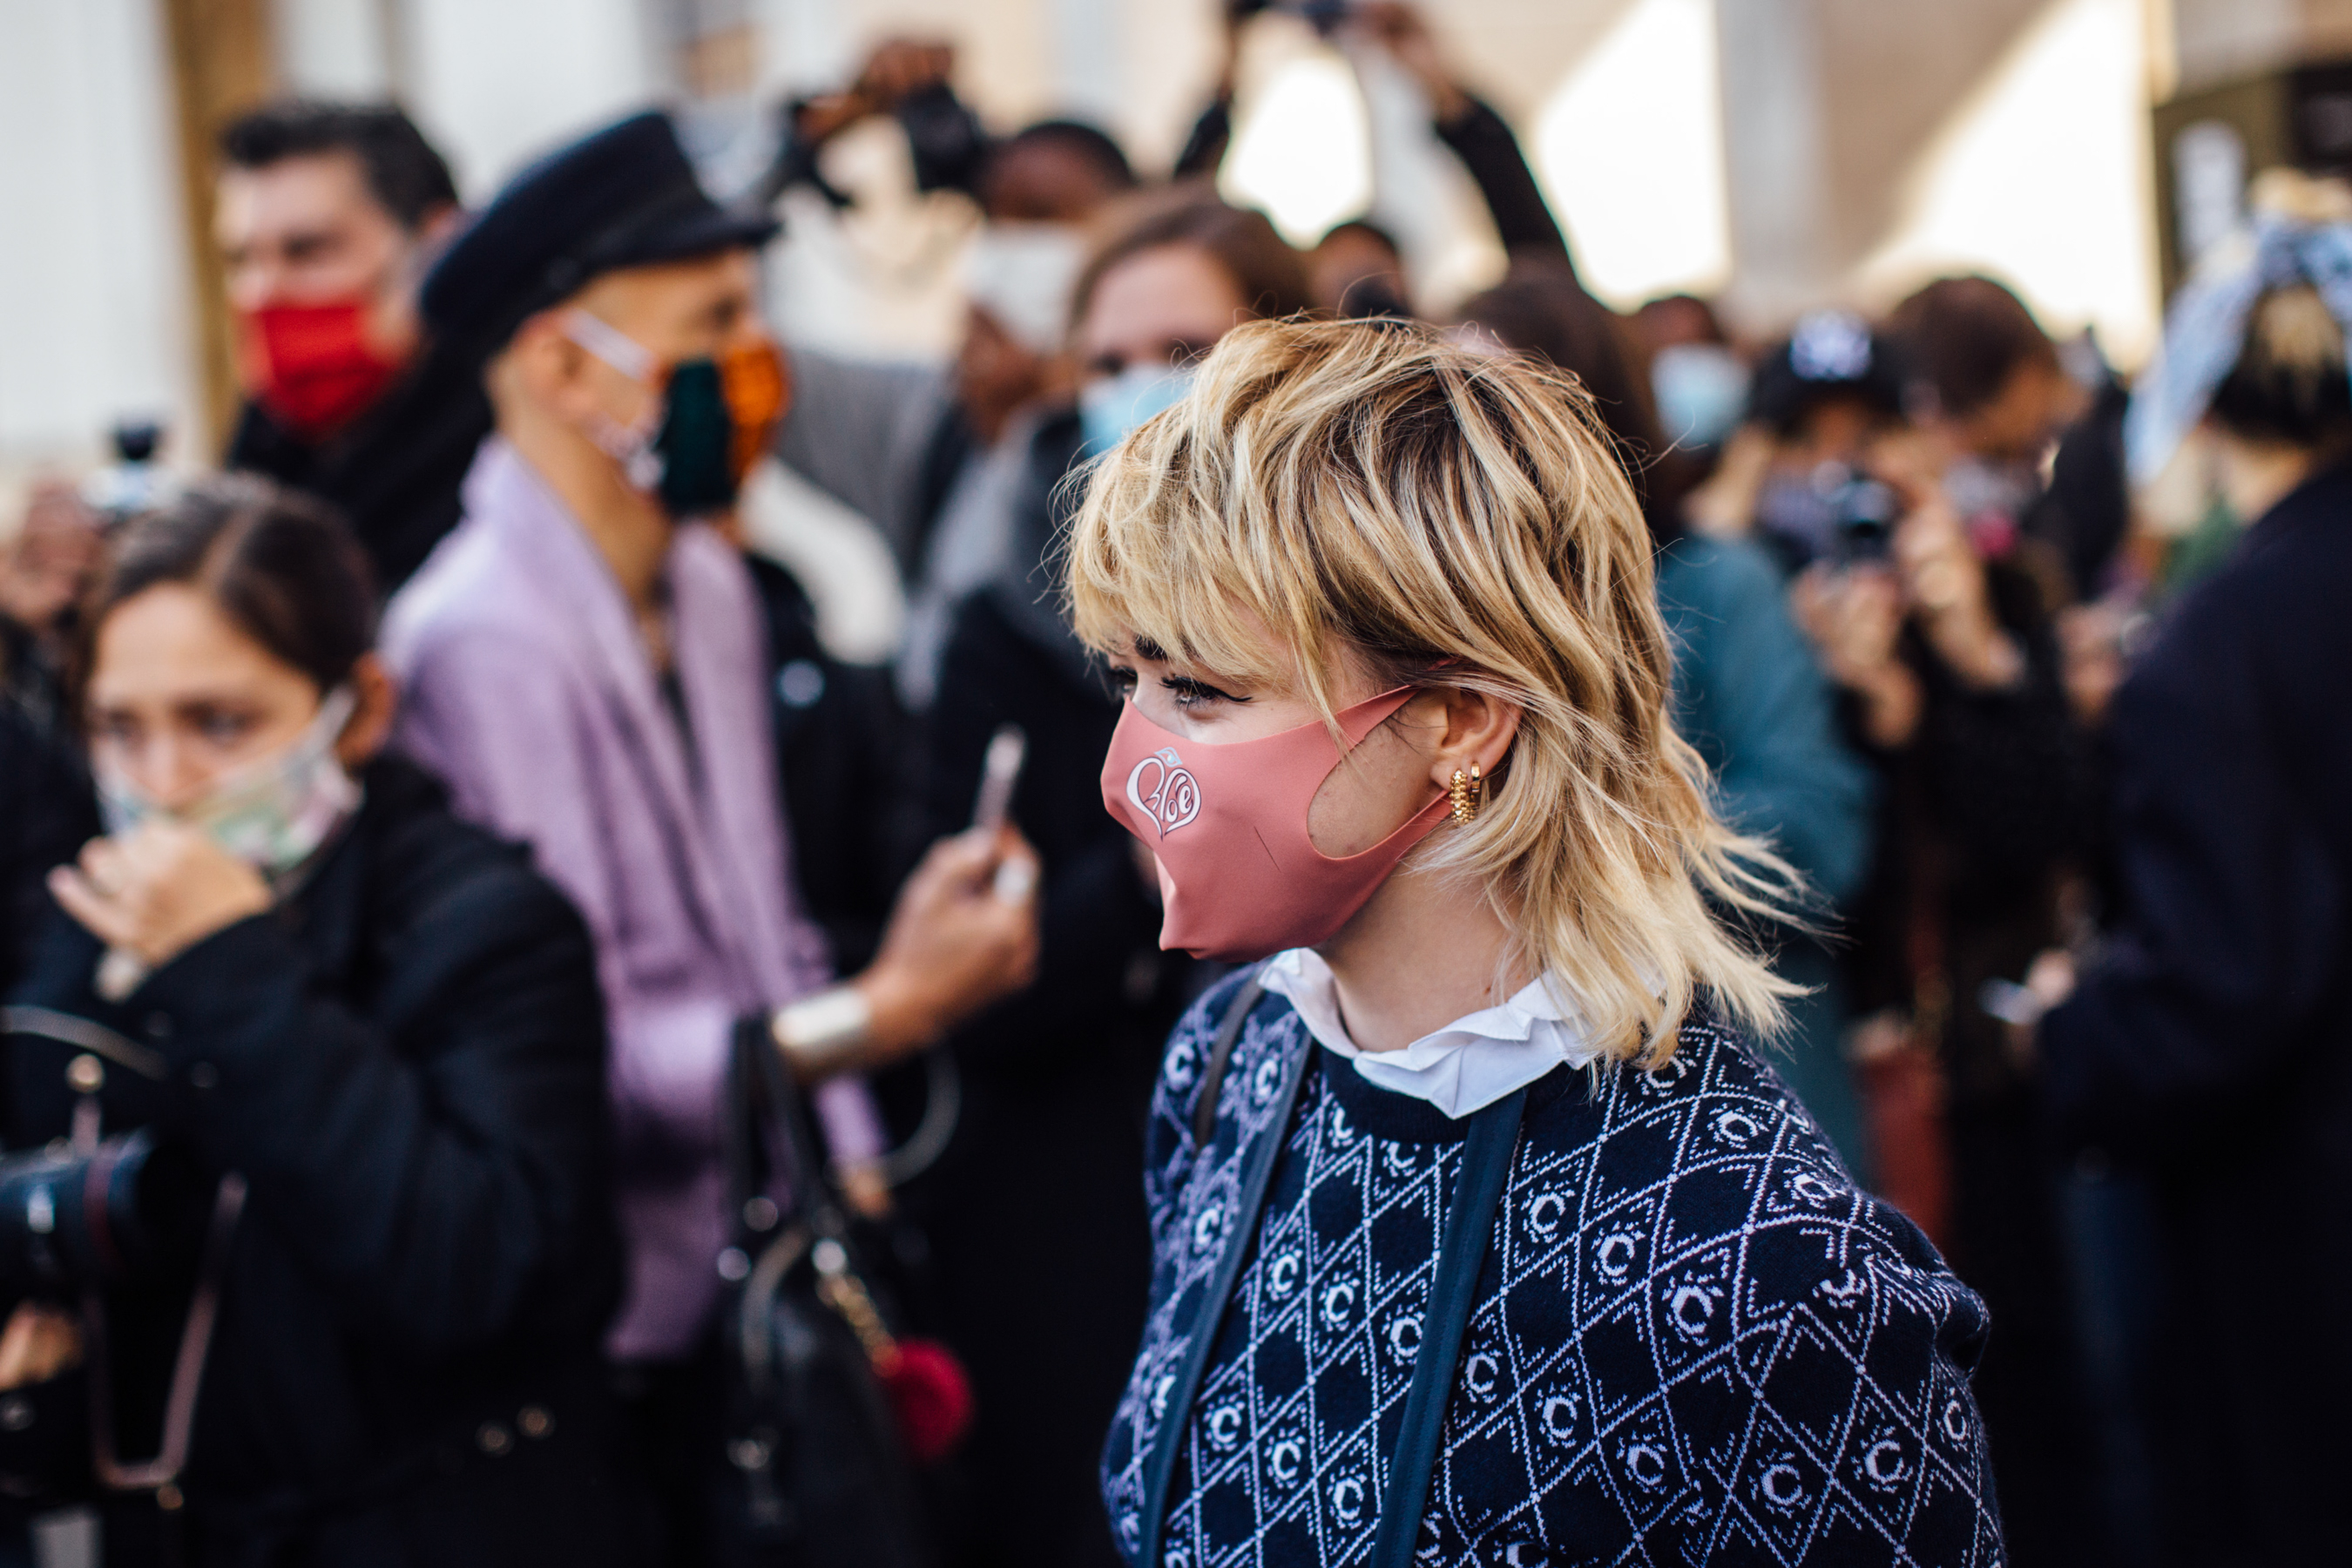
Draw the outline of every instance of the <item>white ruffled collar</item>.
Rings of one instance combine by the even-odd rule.
[[[1268,959],[1259,976],[1265,988],[1288,998],[1314,1038],[1335,1054],[1350,1060],[1360,1074],[1379,1088],[1421,1100],[1458,1120],[1545,1076],[1563,1063],[1580,1068],[1601,1056],[1572,1006],[1563,1005],[1560,985],[1539,976],[1505,1002],[1464,1016],[1396,1051],[1364,1052],[1349,1038],[1341,1020],[1333,974],[1323,959],[1310,949],[1291,949]]]

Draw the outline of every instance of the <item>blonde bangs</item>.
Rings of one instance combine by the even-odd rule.
[[[1633,487],[1577,383],[1525,359],[1488,359],[1417,328],[1294,321],[1238,327],[1202,362],[1186,397],[1137,430],[1094,468],[1066,547],[1065,583],[1077,635],[1107,654],[1148,638],[1181,665],[1298,688],[1331,720],[1327,674],[1346,653],[1388,681],[1475,687],[1522,707],[1520,730],[1475,823],[1424,842],[1414,862],[1475,879],[1514,933],[1519,960],[1558,975],[1612,1053],[1663,1061],[1698,993],[1754,1033],[1776,1034],[1793,987],[1775,975],[1735,921],[1781,920],[1802,889],[1767,843],[1735,834],[1713,813],[1704,763],[1671,727],[1671,651],[1654,598],[1651,543]]]

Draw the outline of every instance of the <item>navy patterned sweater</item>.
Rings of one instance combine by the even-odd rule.
[[[1722,1026],[1692,1021],[1670,1067],[1559,1070],[1533,1088],[1463,1342],[1416,1552],[1420,1563],[1548,1568],[1577,1563],[1925,1564],[1994,1568],[2003,1552],[1984,1436],[1968,1382],[1988,1330],[1985,1311],[1908,1220],[1856,1188],[1798,1101]],[[1139,1555],[1144,1464],[1160,1421],[1185,1423],[1165,1507],[1166,1568],[1305,1568],[1367,1560],[1468,1123],[1378,1087],[1312,1040],[1286,998],[1265,995],[1234,1049],[1209,1148],[1195,1149],[1191,1128],[1200,1073],[1238,977],[1205,995],[1173,1034],[1154,1100],[1146,1183],[1154,1231],[1152,1311],[1104,1454],[1105,1500],[1128,1560]],[[1166,1409],[1198,1301],[1226,1246],[1249,1247],[1190,1408]],[[1312,1049],[1257,1226],[1233,1225],[1245,1150],[1274,1112],[1288,1062]]]

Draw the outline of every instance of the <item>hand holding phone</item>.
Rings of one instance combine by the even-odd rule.
[[[1025,757],[1025,732],[1017,724],[1004,723],[993,732],[984,754],[982,779],[976,796],[972,826],[994,836],[1003,827]],[[1028,899],[1034,887],[1034,862],[1008,860],[999,867],[993,889],[999,898],[1016,902]]]

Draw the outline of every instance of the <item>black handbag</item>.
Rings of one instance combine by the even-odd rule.
[[[727,1568],[934,1568],[939,1559],[927,1525],[915,1467],[876,1363],[891,1364],[898,1352],[883,1304],[866,1285],[845,1216],[815,1157],[801,1099],[761,1018],[737,1026],[726,1110],[731,1243],[720,1268],[730,1280],[722,1323],[730,1389],[717,1561]],[[780,1180],[789,1200],[781,1205],[771,1195]]]

